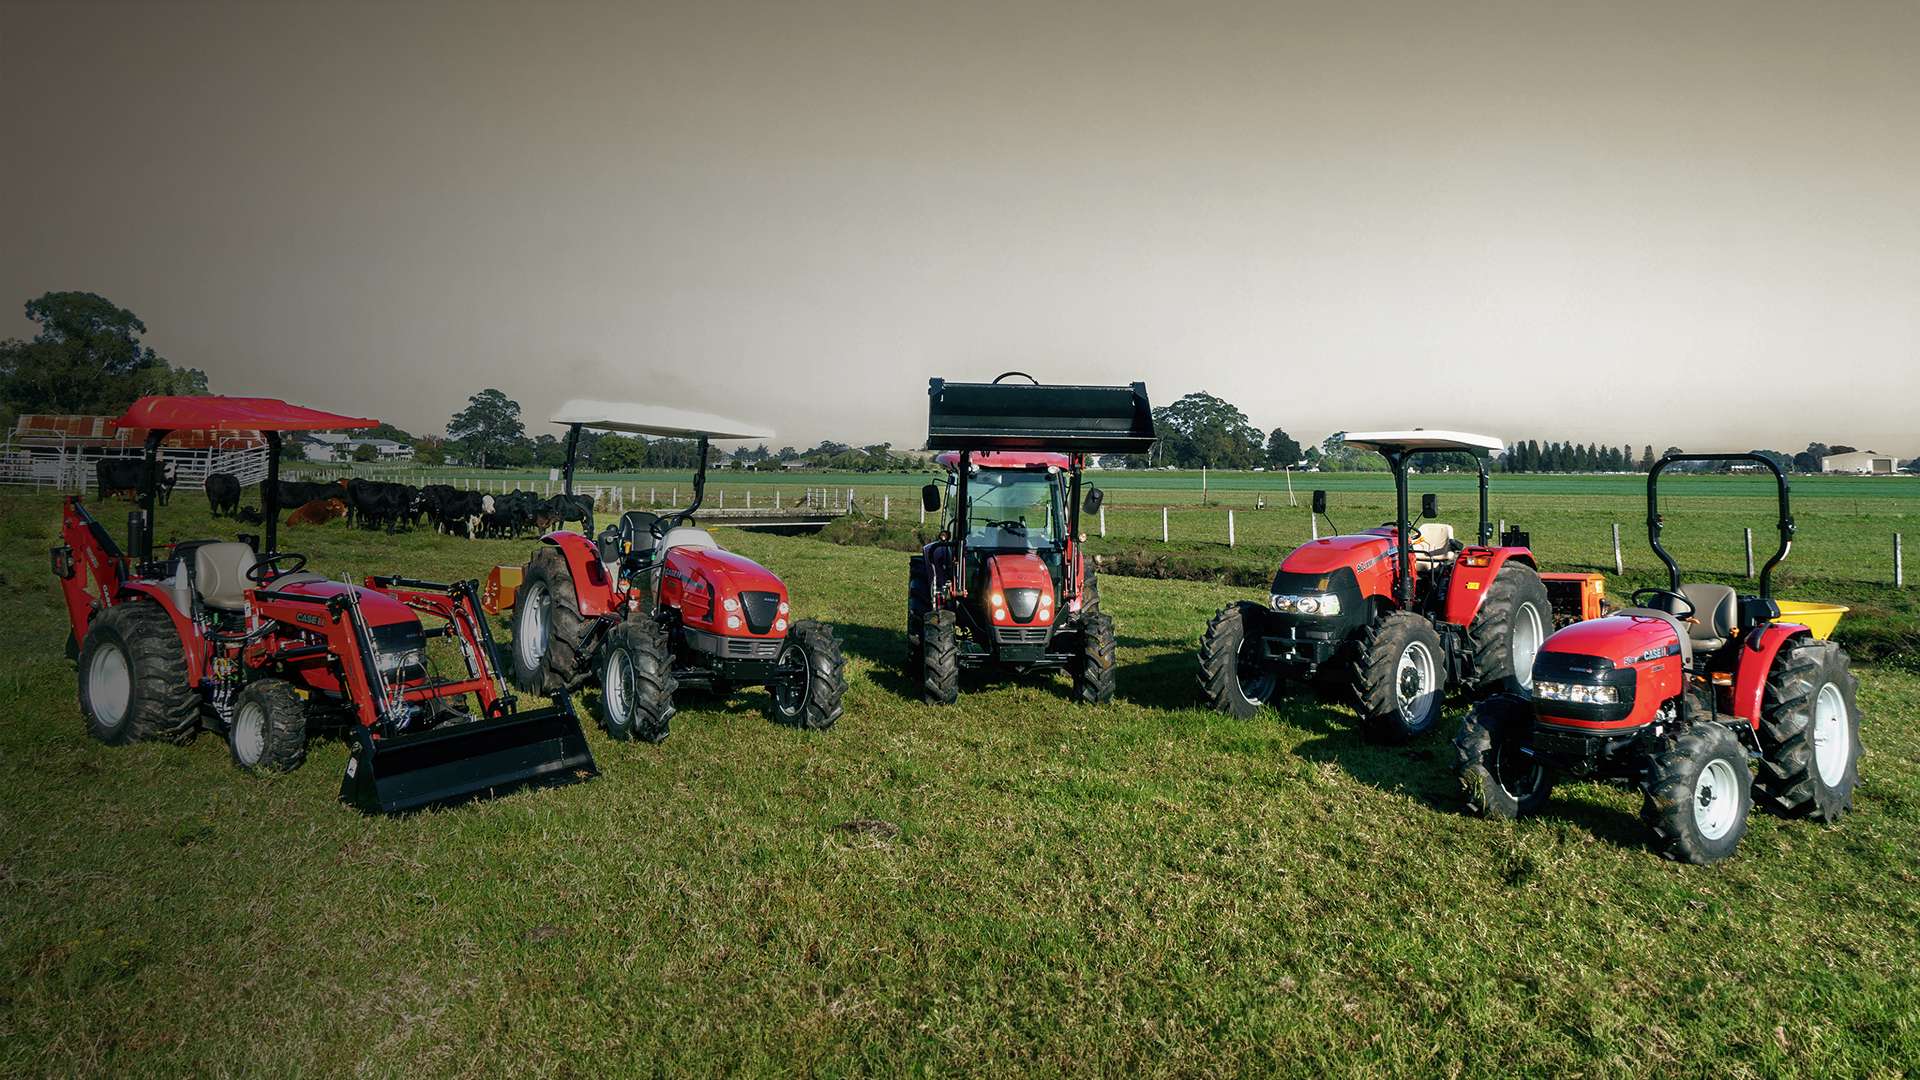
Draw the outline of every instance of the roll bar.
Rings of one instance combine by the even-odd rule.
[[[1778,529],[1780,537],[1780,547],[1765,563],[1760,574],[1760,594],[1762,599],[1771,601],[1771,574],[1775,567],[1787,557],[1797,528],[1791,513],[1789,481],[1778,463],[1763,455],[1751,453],[1713,454],[1676,452],[1665,455],[1654,464],[1648,475],[1648,504],[1647,523],[1650,546],[1669,571],[1671,589],[1677,592],[1681,587],[1681,571],[1676,561],[1660,542],[1664,521],[1658,503],[1658,483],[1660,475],[1671,465],[1683,462],[1721,462],[1746,461],[1762,465],[1775,476],[1779,509]]]
[[[704,433],[696,436],[697,446],[697,461],[693,480],[692,501],[688,506],[669,516],[670,521],[677,524],[690,520],[703,502],[710,444],[709,436]],[[569,422],[563,473],[563,493],[570,497],[575,493],[573,488],[580,432],[585,424]]]
[[[1408,467],[1414,457],[1432,454],[1449,454],[1462,452],[1454,449],[1383,449],[1378,450],[1387,461],[1396,488],[1396,544],[1394,588],[1397,602],[1404,608],[1411,608],[1414,601],[1412,556],[1408,526],[1410,517]],[[1489,515],[1489,463],[1487,455],[1476,455],[1478,467],[1478,500],[1479,508],[1478,543],[1483,546],[1490,544],[1493,538],[1493,530]]]
[[[150,429],[147,434],[143,448],[143,474],[139,497],[139,502],[143,519],[139,534],[134,539],[132,555],[138,563],[147,563],[153,561],[153,543],[156,491],[160,473],[157,448],[172,433],[172,429]],[[281,435],[278,430],[266,429],[262,431],[268,447],[267,475],[262,494],[265,522],[265,539],[263,555],[277,552],[278,493]]]

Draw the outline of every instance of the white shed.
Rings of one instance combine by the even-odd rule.
[[[1895,457],[1870,451],[1857,451],[1830,455],[1821,458],[1822,471],[1828,473],[1868,474],[1875,475],[1892,475],[1898,472],[1898,461]]]

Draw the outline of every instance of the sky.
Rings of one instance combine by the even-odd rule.
[[[93,290],[138,313],[162,356],[207,371],[216,392],[276,396],[438,433],[469,394],[491,385],[521,402],[532,434],[566,397],[623,398],[715,413],[771,426],[782,444],[924,440],[927,378],[984,379],[1015,368],[1055,382],[1146,383],[1156,404],[1204,389],[1307,441],[1334,431],[1418,426],[1696,450],[1800,447],[1813,440],[1920,456],[1920,3],[1356,3],[728,2],[586,4],[0,3],[0,337],[30,334],[20,305],[47,290]]]

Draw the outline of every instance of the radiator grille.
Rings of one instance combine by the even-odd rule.
[[[773,639],[722,638],[722,655],[731,658],[760,659],[775,659],[783,640]]]
[[[1002,645],[1043,645],[1048,641],[1050,627],[1025,628],[1017,627],[995,627],[996,640]]]

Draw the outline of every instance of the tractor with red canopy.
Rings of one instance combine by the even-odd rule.
[[[1096,486],[1082,495],[1084,470],[1092,454],[1144,454],[1157,441],[1144,382],[1115,386],[1041,384],[1024,373],[1010,372],[984,384],[930,379],[929,450],[944,451],[937,460],[948,470],[941,532],[910,561],[907,603],[908,672],[930,704],[951,704],[958,698],[960,670],[993,668],[1023,673],[1066,670],[1073,678],[1075,700],[1092,705],[1107,702],[1114,695],[1116,640],[1113,621],[1101,611],[1095,571],[1084,555],[1080,515],[1097,513],[1104,497]],[[936,515],[942,510],[942,486],[929,483],[922,492],[924,509]]]
[[[494,649],[474,581],[440,584],[394,576],[368,578],[362,586],[337,582],[306,570],[306,555],[278,550],[278,459],[283,432],[370,428],[377,423],[258,397],[142,397],[118,422],[147,431],[139,506],[128,515],[124,549],[76,495],[64,500],[62,543],[50,553],[71,622],[70,652],[77,661],[79,700],[91,736],[111,745],[150,740],[185,743],[206,726],[225,735],[235,764],[246,771],[290,771],[304,763],[309,735],[328,727],[344,729],[351,745],[340,798],[366,811],[402,812],[530,786],[573,782],[596,772],[571,706],[521,711],[494,663]],[[154,523],[158,448],[172,431],[257,428],[267,440],[264,536],[176,541],[156,551]],[[449,653],[458,658],[461,671],[443,675]]]

